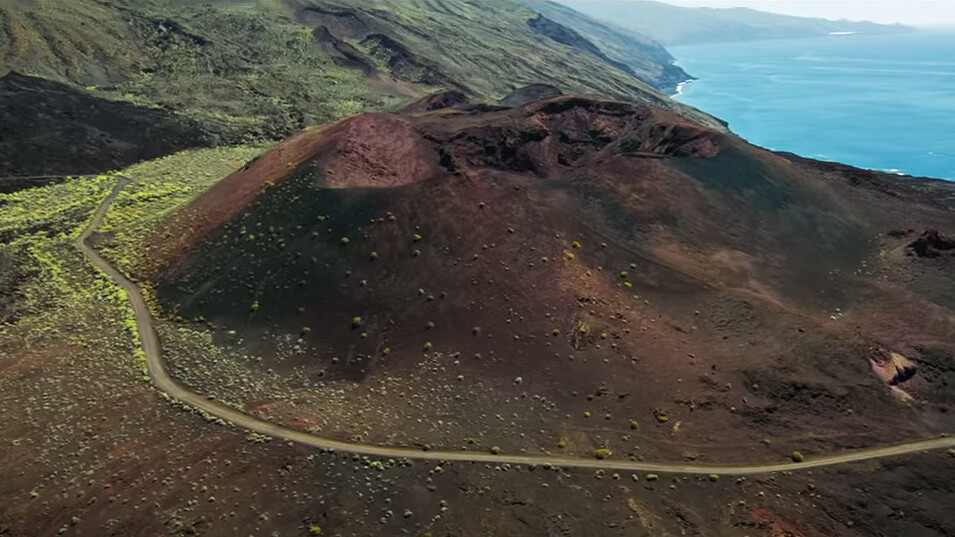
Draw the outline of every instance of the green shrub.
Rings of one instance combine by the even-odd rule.
[[[792,462],[801,463],[805,461],[805,458],[803,454],[799,451],[794,451],[791,455]]]
[[[609,449],[605,448],[599,448],[594,451],[595,458],[603,460],[609,457],[613,453]]]
[[[350,243],[350,239],[347,237],[341,237],[340,241],[341,245],[346,246]]]
[[[352,320],[352,329],[356,329],[362,326],[363,321],[361,317],[359,316],[354,316]]]
[[[489,450],[491,454],[496,455],[500,454],[502,450],[501,449],[500,447],[495,445],[496,446],[492,446]]]

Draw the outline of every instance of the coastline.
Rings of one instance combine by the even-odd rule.
[[[696,78],[692,78],[685,81],[680,82],[675,86],[675,91],[669,96],[674,97],[678,96],[682,94],[685,87],[690,83],[696,80]]]
[[[820,38],[674,47],[675,64],[693,73],[703,82],[688,89],[686,80],[674,88],[673,98],[731,123],[733,132],[756,145],[849,164],[866,170],[898,176],[932,177],[955,182],[955,163],[948,135],[955,127],[952,101],[944,97],[953,87],[951,52],[955,46],[955,31],[932,30],[890,35],[827,36]],[[922,89],[927,82],[932,89]]]

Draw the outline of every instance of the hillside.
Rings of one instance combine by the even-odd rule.
[[[955,304],[952,249],[943,238],[955,232],[952,185],[830,167],[776,155],[649,106],[564,95],[512,109],[491,111],[467,106],[415,114],[369,114],[299,134],[205,192],[157,231],[135,272],[152,283],[170,335],[176,325],[210,333],[218,345],[256,360],[207,363],[183,345],[173,351],[173,367],[194,389],[258,412],[266,393],[212,375],[214,367],[235,370],[239,378],[256,378],[272,370],[290,400],[269,398],[268,413],[348,439],[354,433],[371,442],[454,447],[460,437],[476,438],[476,446],[535,451],[564,436],[583,454],[601,445],[626,457],[638,454],[618,438],[634,419],[641,424],[640,455],[679,460],[669,441],[699,445],[698,458],[725,461],[740,455],[720,445],[781,438],[761,451],[771,458],[796,450],[818,453],[841,447],[935,434],[951,428],[952,314]],[[318,410],[335,404],[336,390],[343,388],[365,417],[327,417]],[[497,423],[500,398],[519,398],[528,395],[509,422]],[[914,369],[896,379],[896,354]],[[590,430],[595,419],[607,432]]]
[[[127,102],[104,99],[65,84],[11,72],[0,78],[0,124],[5,135],[0,139],[0,176],[22,176],[87,174],[124,168],[138,161],[153,159],[185,149],[212,146],[235,141],[237,137],[228,131],[161,109],[140,106]]]
[[[605,22],[611,22],[632,31],[649,36],[668,46],[698,43],[723,42],[770,39],[800,38],[826,36],[833,32],[850,32],[871,34],[904,32],[912,29],[899,25],[887,25],[865,22],[798,17],[755,10],[747,8],[699,8],[678,6],[665,3],[645,0],[625,1],[598,0],[594,1],[568,0],[558,0],[563,4],[580,12]]]
[[[551,0],[519,0],[520,4],[539,13],[543,16],[573,30],[592,43],[613,62],[619,62],[634,71],[635,75],[653,85],[669,92],[674,90],[679,83],[693,78],[673,63],[674,59],[660,43],[644,35],[623,28],[608,22],[602,22]]]
[[[512,2],[498,2],[479,9],[464,0],[385,2],[373,0],[346,2],[299,0],[213,1],[200,4],[170,0],[75,1],[65,4],[50,0],[16,1],[0,5],[0,75],[12,71],[72,85],[97,97],[166,109],[200,124],[205,130],[235,132],[241,139],[281,139],[309,125],[320,124],[362,111],[392,108],[439,89],[460,89],[475,97],[494,101],[525,85],[539,83],[560,87],[563,91],[602,94],[621,99],[654,103],[717,126],[713,119],[689,107],[671,101],[656,87],[671,89],[678,74],[657,46],[631,51],[624,64],[613,61],[596,46],[582,39],[570,42],[552,37],[570,31],[558,25],[543,31],[532,23],[539,15]]]

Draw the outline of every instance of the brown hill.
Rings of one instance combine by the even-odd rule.
[[[323,432],[348,436],[359,428],[365,440],[456,446],[465,436],[511,449],[540,450],[564,436],[581,450],[604,445],[620,456],[754,458],[740,446],[771,451],[774,458],[797,448],[809,452],[931,434],[951,427],[955,313],[955,257],[942,248],[934,258],[910,254],[924,229],[955,235],[954,186],[936,181],[888,176],[771,153],[653,107],[571,95],[534,102],[513,110],[468,105],[419,113],[367,114],[301,133],[216,185],[175,217],[154,239],[147,276],[155,282],[159,304],[168,317],[213,330],[218,344],[261,358],[248,366],[253,376],[279,374],[309,396],[294,403],[243,399],[246,408],[300,423],[321,423]],[[345,388],[359,415],[328,413]],[[906,375],[885,375],[885,355],[904,357]],[[244,398],[227,390],[214,395],[231,400]],[[182,368],[198,357],[178,356]]]

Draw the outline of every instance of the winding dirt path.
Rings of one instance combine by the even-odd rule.
[[[165,364],[150,312],[139,288],[110,264],[87,244],[87,239],[100,224],[110,204],[130,180],[119,176],[117,183],[95,212],[88,225],[76,240],[76,245],[90,261],[125,291],[134,310],[139,336],[145,352],[148,372],[155,387],[180,401],[247,430],[313,447],[379,457],[504,464],[549,465],[571,468],[597,468],[611,470],[690,474],[748,475],[787,471],[795,471],[947,448],[955,448],[955,436],[908,442],[903,444],[862,449],[814,457],[800,463],[793,462],[767,463],[747,465],[715,465],[633,461],[607,459],[603,460],[574,457],[496,454],[468,451],[426,451],[404,447],[392,447],[341,441],[294,429],[258,418],[198,394],[179,384],[170,376]]]

